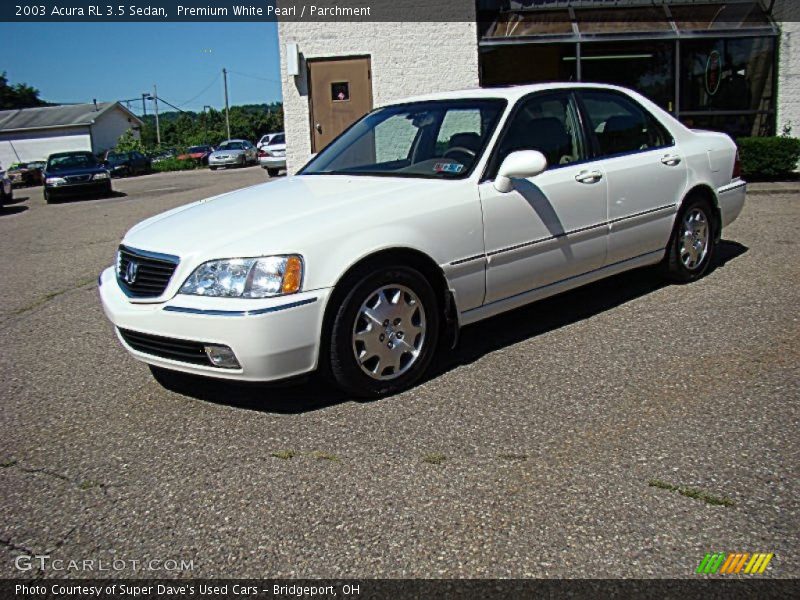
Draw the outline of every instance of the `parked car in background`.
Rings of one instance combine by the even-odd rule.
[[[98,195],[109,196],[113,193],[110,172],[91,152],[80,151],[51,154],[48,159],[44,173],[45,183],[43,193],[45,201],[49,204],[58,199],[66,196],[89,195]]]
[[[259,149],[265,145],[269,144],[275,137],[280,135],[284,135],[284,132],[275,132],[273,133],[269,133],[262,136],[259,140],[256,145],[258,149]]]
[[[178,160],[194,160],[204,165],[207,165],[210,154],[215,151],[211,145],[199,145],[197,146],[192,146],[187,149],[185,153],[178,155]]]
[[[18,187],[35,186],[43,184],[43,170],[46,162],[42,161],[35,161],[27,163],[15,163],[9,168],[7,173],[12,185]]]
[[[152,169],[151,159],[137,151],[132,151],[128,152],[108,152],[103,162],[113,177],[122,177],[131,176],[149,173]]]
[[[163,149],[156,152],[150,154],[149,157],[151,161],[151,165],[169,159],[178,157],[178,151],[172,147],[168,149]]]
[[[6,172],[0,164],[0,209],[13,199],[13,186]]]
[[[656,264],[669,281],[692,282],[709,271],[723,230],[739,216],[747,195],[735,144],[726,134],[691,130],[653,102],[632,90],[599,84],[549,84],[456,91],[409,99],[371,111],[328,145],[295,176],[188,204],[137,224],[123,237],[115,264],[101,273],[99,295],[124,347],[137,358],[159,368],[235,380],[276,380],[320,369],[340,387],[355,396],[373,397],[397,392],[417,382],[427,370],[441,340],[456,343],[458,328],[623,271]],[[687,303],[702,303],[701,293],[687,293]]]
[[[215,151],[210,154],[208,161],[209,168],[213,170],[220,167],[235,166],[239,166],[243,167],[249,164],[254,164],[258,162],[257,149],[250,142],[245,140],[234,139],[225,141],[217,147]]]
[[[270,177],[276,177],[281,169],[286,169],[286,150],[285,135],[281,133],[276,135],[267,143],[261,147],[258,151],[259,164],[266,169]]]

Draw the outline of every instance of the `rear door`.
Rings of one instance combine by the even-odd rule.
[[[308,67],[310,88],[309,92],[312,152],[317,153],[354,122],[372,109],[372,97],[370,61],[367,57],[315,60],[308,60]]]
[[[588,89],[579,91],[586,127],[591,139],[594,158],[606,174],[608,181],[608,216],[609,222],[608,263],[612,264],[647,254],[665,248],[671,231],[675,211],[685,189],[687,178],[686,162],[670,133],[656,118],[630,96],[616,90]]]

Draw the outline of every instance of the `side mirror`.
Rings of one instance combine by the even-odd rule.
[[[531,178],[543,172],[547,169],[547,159],[541,152],[533,150],[523,150],[510,153],[502,162],[497,174],[494,184],[495,189],[503,194],[511,191],[513,187],[511,178]]]

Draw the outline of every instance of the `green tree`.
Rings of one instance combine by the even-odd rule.
[[[116,152],[125,152],[136,151],[144,153],[144,147],[140,139],[134,135],[133,129],[127,129],[120,137],[115,148]]]
[[[40,91],[26,84],[20,83],[13,85],[9,85],[5,70],[0,76],[0,109],[5,110],[35,107],[49,105],[39,98]]]

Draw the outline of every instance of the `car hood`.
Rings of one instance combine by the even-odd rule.
[[[208,260],[214,258],[260,256],[303,251],[309,241],[331,238],[332,233],[346,236],[354,221],[368,213],[383,215],[389,221],[395,220],[410,196],[437,193],[438,186],[449,182],[405,178],[330,176],[295,176],[235,191],[180,207],[143,221],[126,234],[123,244],[134,248],[173,255],[186,259]],[[399,204],[399,208],[388,207],[387,203]]]
[[[49,177],[67,177],[94,174],[106,171],[106,168],[102,166],[93,166],[95,167],[78,168],[48,171],[44,174]]]

